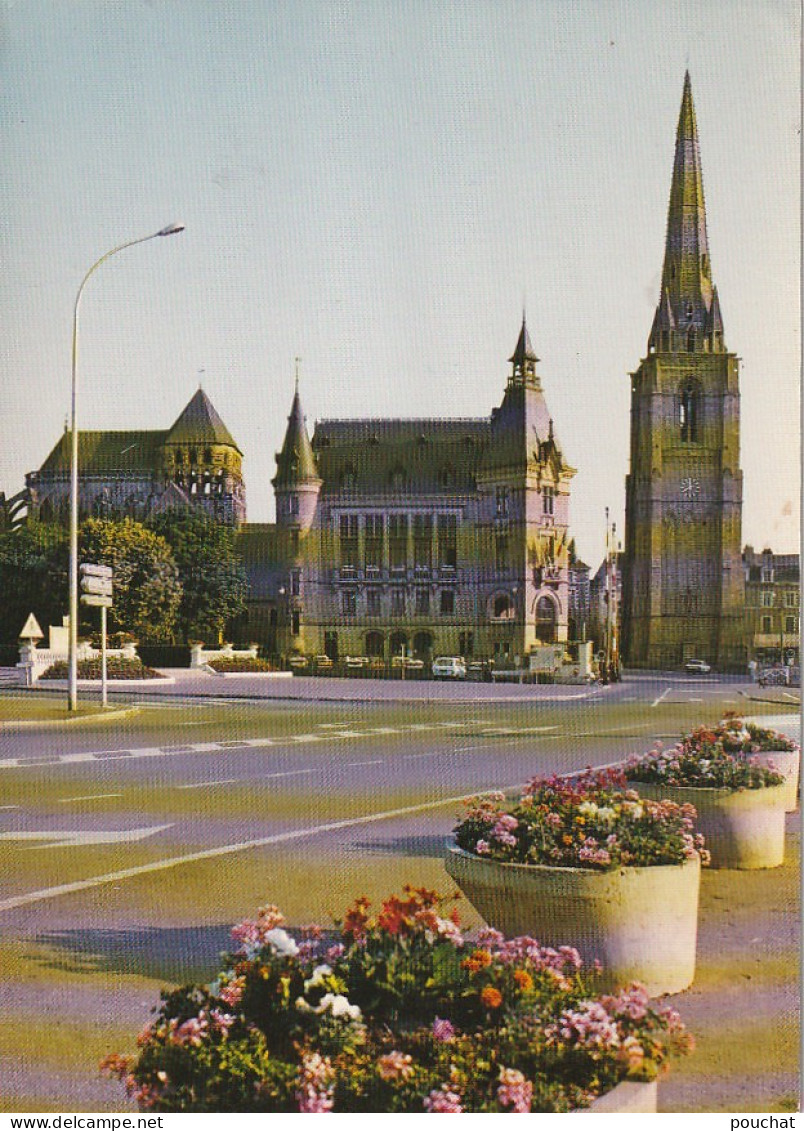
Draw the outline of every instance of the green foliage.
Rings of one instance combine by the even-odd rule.
[[[177,624],[178,633],[184,642],[196,637],[214,645],[219,643],[228,624],[244,612],[247,582],[244,568],[236,552],[232,528],[193,508],[175,508],[152,516],[147,521],[148,528],[164,538],[173,551],[183,590]]]
[[[276,671],[275,667],[269,662],[260,658],[248,657],[241,658],[219,658],[208,661],[208,666],[218,673],[238,673],[243,674]]]
[[[224,958],[225,967],[211,986],[188,986],[165,995],[156,1019],[139,1037],[137,1056],[110,1055],[101,1067],[121,1079],[142,1110],[206,1112],[558,1112],[581,1108],[622,1080],[652,1080],[673,1055],[690,1051],[693,1042],[673,1008],[651,1005],[644,987],[633,985],[615,995],[595,996],[574,948],[549,949],[530,938],[507,939],[488,928],[473,942],[463,939],[454,913],[444,918],[438,893],[407,885],[402,895],[388,897],[375,917],[365,896],[348,908],[337,936],[307,927],[299,943],[291,937],[277,908],[270,905],[232,930],[239,949]]]
[[[0,592],[3,596],[0,611],[0,643],[14,645],[29,614],[33,612],[45,635],[49,625],[61,625],[68,603],[68,561],[67,532],[59,525],[31,522],[17,529],[0,533]]]
[[[160,677],[161,673],[143,665],[140,659],[129,659],[113,656],[107,658],[107,678],[112,679],[148,679]],[[101,680],[101,658],[96,658],[77,661],[77,678],[82,679]],[[68,665],[66,661],[58,661],[50,666],[42,675],[40,679],[66,679],[68,675]]]
[[[114,602],[109,612],[109,630],[125,631],[144,641],[163,641],[171,638],[182,596],[182,589],[173,555],[166,541],[145,526],[130,519],[117,522],[93,518],[85,521],[79,530],[79,561],[111,566],[113,570]]]
[[[656,801],[640,798],[634,790],[628,789],[623,774],[618,770],[588,771],[575,779],[559,777],[531,781],[517,804],[506,803],[503,794],[477,798],[468,803],[466,816],[455,829],[456,844],[466,852],[504,863],[542,865],[611,871],[618,868],[681,864],[700,853],[703,863],[709,863],[702,837],[693,834],[694,808],[669,801]]]

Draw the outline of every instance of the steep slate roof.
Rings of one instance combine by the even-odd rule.
[[[658,332],[672,328],[696,330],[700,334],[708,330],[722,332],[722,319],[719,306],[712,312],[713,304],[716,300],[713,288],[708,242],[700,147],[689,73],[686,71],[676,136],[674,162],[667,221],[665,253],[662,276],[661,295],[648,344],[658,348]]]
[[[473,490],[483,451],[490,438],[490,419],[431,419],[380,419],[324,420],[316,423],[312,444],[320,474],[324,481],[324,492],[343,490],[351,476],[355,493],[367,494],[432,493],[453,493]],[[402,476],[403,487],[396,480]]]
[[[319,476],[315,458],[307,430],[297,384],[281,452],[277,454],[277,472],[273,482],[275,486],[284,486],[305,481],[318,480]]]
[[[161,447],[167,435],[166,431],[79,431],[78,439],[79,457],[79,469],[81,473],[136,472],[150,472],[159,466],[161,461]],[[68,473],[70,469],[71,453],[71,434],[65,431],[40,468],[40,473]]]
[[[210,443],[226,445],[240,451],[236,443],[204,391],[199,388],[166,435],[166,443]]]

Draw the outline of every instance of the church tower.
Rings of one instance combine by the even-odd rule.
[[[709,254],[699,143],[690,79],[686,73],[677,132],[660,295],[648,342],[647,355],[631,378],[631,423],[630,472],[626,479],[626,515],[622,637],[624,661],[633,667],[672,668],[695,656],[726,670],[744,666],[743,634],[744,594],[741,555],[742,474],[739,465],[739,415],[738,358],[725,346],[723,322]]]

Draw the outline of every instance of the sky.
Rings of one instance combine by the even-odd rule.
[[[691,75],[700,138],[711,256],[729,347],[741,358],[743,542],[787,553],[799,549],[800,454],[799,5],[794,0],[279,0],[0,0],[0,131],[7,172],[0,190],[0,490],[13,496],[56,443],[70,409],[72,306],[85,271],[109,249],[179,220],[186,231],[123,251],[93,273],[81,300],[78,428],[168,428],[201,382],[243,452],[249,521],[273,521],[272,478],[292,399],[295,358],[310,432],[317,418],[371,416],[485,417],[501,401],[524,306],[558,440],[575,468],[570,524],[580,555],[595,568],[605,550],[605,508],[622,531],[632,372],[644,355],[659,288],[676,125],[686,67]]]

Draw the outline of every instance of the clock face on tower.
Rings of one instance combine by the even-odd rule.
[[[700,482],[697,478],[690,476],[686,476],[681,479],[680,486],[680,492],[683,499],[697,499],[700,494]]]

